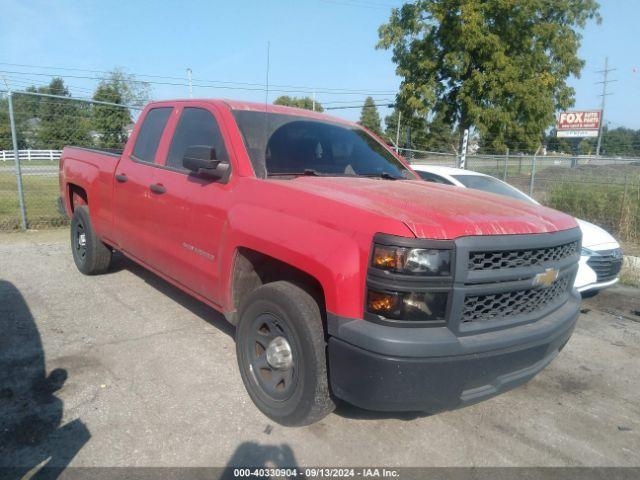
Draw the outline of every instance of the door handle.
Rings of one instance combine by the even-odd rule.
[[[151,184],[150,186],[150,190],[155,193],[160,194],[162,194],[166,192],[166,188],[161,184]]]
[[[121,183],[125,183],[128,179],[126,175],[127,174],[116,174],[115,177],[116,180]]]

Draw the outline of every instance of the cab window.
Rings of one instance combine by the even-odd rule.
[[[155,156],[165,127],[173,107],[163,107],[161,108],[155,108],[150,110],[145,117],[137,136],[133,152],[133,157],[138,161],[153,163],[155,160]]]
[[[183,165],[183,157],[186,149],[191,146],[209,146],[215,149],[217,161],[228,162],[228,156],[218,124],[213,115],[207,110],[200,108],[187,107],[183,111],[173,137],[170,149],[167,157],[166,166],[176,169],[186,171]]]

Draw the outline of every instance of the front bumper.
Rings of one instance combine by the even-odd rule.
[[[594,291],[598,291],[612,286],[619,282],[619,277],[614,279],[606,282],[597,282],[584,285],[577,287],[577,291],[580,293],[584,293]]]
[[[466,336],[456,336],[446,328],[400,328],[382,325],[362,320],[346,319],[329,314],[328,323],[330,337],[328,349],[330,380],[332,391],[337,397],[362,408],[383,411],[426,411],[431,413],[463,407],[489,398],[525,383],[550,363],[567,342],[574,328],[579,313],[580,297],[574,290],[568,300],[561,306],[536,322],[505,329]]]
[[[619,252],[619,248],[600,251],[594,251],[594,256],[581,255],[579,266],[574,285],[578,292],[583,293],[605,289],[617,283],[619,279],[619,273],[622,266],[622,255],[614,256],[609,254],[612,252]]]

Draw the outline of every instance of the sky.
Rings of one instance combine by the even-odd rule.
[[[402,5],[402,0],[328,0],[140,1],[58,1],[0,0],[0,72],[15,90],[30,84],[46,84],[53,75],[63,76],[73,95],[79,97],[90,96],[98,81],[99,74],[84,70],[107,71],[117,67],[144,79],[173,84],[153,85],[151,93],[154,99],[188,98],[187,67],[193,71],[193,97],[230,98],[264,102],[267,73],[267,49],[269,53],[269,102],[283,94],[295,96],[312,95],[326,107],[361,105],[368,93],[380,104],[391,103],[400,82],[388,51],[375,49],[378,27],[388,19],[391,7]],[[602,24],[593,22],[585,28],[579,56],[586,61],[581,78],[569,80],[576,91],[575,109],[600,108],[601,73],[607,55],[612,78],[604,119],[613,127],[640,128],[640,55],[637,48],[637,32],[640,27],[640,0],[601,0]],[[360,108],[331,110],[333,115],[358,120]],[[140,75],[174,77],[170,79],[147,78]],[[390,109],[383,107],[379,111],[383,117]]]

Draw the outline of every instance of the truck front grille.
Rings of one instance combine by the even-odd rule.
[[[614,250],[602,251],[597,255],[591,256],[587,262],[587,265],[593,269],[597,276],[597,282],[603,282],[615,279],[620,272],[623,262],[623,258],[620,249],[616,249]]]
[[[471,251],[469,255],[468,269],[472,271],[485,270],[495,270],[522,267],[538,266],[550,262],[557,262],[576,254],[579,249],[579,242],[575,241],[552,247],[519,250],[493,251]]]
[[[538,311],[566,296],[569,289],[569,280],[565,277],[555,282],[547,288],[537,288],[522,290],[518,290],[494,294],[471,296],[465,297],[461,319],[462,323],[487,321],[504,317],[513,317]]]

